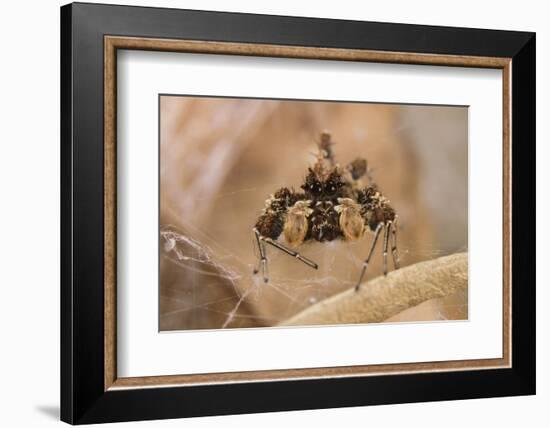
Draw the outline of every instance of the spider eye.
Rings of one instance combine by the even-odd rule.
[[[319,195],[323,192],[323,188],[322,183],[321,183],[317,181],[315,182],[313,182],[307,185],[307,187],[312,194]]]
[[[334,186],[331,186],[331,191],[334,192],[336,190]]]

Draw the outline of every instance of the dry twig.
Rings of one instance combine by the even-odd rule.
[[[362,285],[361,289],[357,292],[351,289],[323,301],[308,308],[282,323],[281,325],[313,325],[363,323],[372,323],[381,322],[409,308],[414,307],[427,300],[444,297],[467,289],[468,279],[468,260],[467,253],[459,253],[429,261],[418,263],[390,273],[387,277],[378,277]]]

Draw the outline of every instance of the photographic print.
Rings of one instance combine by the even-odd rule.
[[[129,421],[476,398],[529,395],[536,392],[534,194],[536,34],[526,32],[233,13],[77,3],[61,7],[61,172],[60,357],[61,420],[75,424]]]
[[[159,205],[159,331],[239,328],[468,320],[468,108],[464,106],[412,105],[361,102],[215,97],[159,94],[160,198]]]

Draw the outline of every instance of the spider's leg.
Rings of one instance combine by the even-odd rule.
[[[395,269],[399,269],[400,267],[400,261],[398,252],[397,247],[397,228],[396,224],[397,220],[397,215],[394,221],[391,225],[392,229],[392,247],[391,249],[394,267]]]
[[[264,249],[261,244],[256,230],[254,227],[253,231],[254,235],[254,239],[253,243],[254,245],[254,249],[258,248],[258,253],[255,254],[258,255],[257,265],[255,266],[253,270],[253,274],[256,275],[259,271],[261,267],[261,262],[264,255]]]
[[[292,256],[301,261],[307,265],[315,269],[318,269],[318,265],[316,263],[305,257],[304,257],[297,252],[287,247],[279,242],[267,237],[260,236],[260,240],[264,241],[269,244],[291,256]]]
[[[392,226],[390,221],[389,223],[385,224],[384,227],[384,231],[383,252],[383,270],[384,276],[387,276],[387,254],[388,246],[389,234],[391,226]]]
[[[260,234],[256,228],[254,228],[254,232],[259,251],[260,257],[258,261],[258,267],[254,268],[253,275],[257,274],[261,267],[264,282],[267,283],[269,279],[268,278],[267,263],[266,250]]]
[[[356,285],[355,290],[358,291],[360,287],[362,281],[367,269],[369,263],[373,253],[375,247],[379,236],[383,226],[384,226],[384,223],[379,223],[375,231],[375,235],[373,240],[367,257],[363,264],[363,265],[359,279]]]

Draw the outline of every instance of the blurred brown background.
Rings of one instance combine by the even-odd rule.
[[[358,156],[367,158],[374,180],[399,214],[398,244],[403,266],[467,249],[468,110],[464,107],[422,106],[350,103],[162,96],[160,106],[160,221],[161,225],[160,284],[160,330],[272,326],[326,297],[353,286],[368,251],[372,235],[355,243],[340,242],[304,244],[299,251],[320,264],[318,272],[272,248],[268,249],[270,283],[266,285],[251,274],[257,256],[253,248],[252,228],[269,195],[282,186],[300,188],[307,166],[313,162],[320,131],[327,130],[332,134],[336,159],[342,166]],[[387,321],[467,319],[467,294],[461,294],[426,302]],[[376,251],[366,278],[382,274],[380,246]]]

